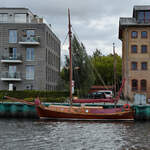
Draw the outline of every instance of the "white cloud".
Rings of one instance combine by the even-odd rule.
[[[72,24],[81,41],[83,42],[89,54],[92,54],[96,48],[101,49],[104,54],[112,53],[112,43],[115,42],[116,46],[116,50],[121,56],[121,42],[118,38],[118,29],[119,17],[132,17],[133,5],[145,5],[150,4],[150,0],[139,0],[141,1],[135,0],[85,0],[43,0],[45,1],[37,0],[0,0],[0,7],[24,7],[28,8],[36,14],[45,18],[52,26],[52,28],[60,39],[63,44],[65,37],[67,33],[68,22],[67,13],[67,9],[70,8],[71,12],[71,18]],[[66,46],[62,48],[62,55],[66,54],[67,50],[64,53],[64,49],[68,49]]]

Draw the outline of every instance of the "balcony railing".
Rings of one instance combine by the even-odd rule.
[[[4,71],[6,72],[2,72],[1,75],[1,80],[6,81],[21,81],[21,73],[19,72],[12,72]]]
[[[39,45],[40,43],[40,36],[32,36],[26,37],[28,36],[23,37],[23,35],[20,39],[19,44],[21,44],[28,45],[26,44],[33,45]]]
[[[8,54],[3,54],[1,60],[1,62],[6,63],[22,63],[22,56],[19,54],[18,54],[15,56]]]

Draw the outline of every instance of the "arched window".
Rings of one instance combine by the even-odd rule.
[[[138,89],[138,81],[135,79],[133,79],[132,82],[132,91],[137,91]]]
[[[147,84],[146,80],[142,79],[144,80],[141,80],[141,84],[140,82],[141,86],[141,91],[146,91]]]

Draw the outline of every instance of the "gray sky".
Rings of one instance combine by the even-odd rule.
[[[118,39],[119,17],[131,17],[134,4],[135,5],[150,5],[150,0],[0,0],[0,7],[26,7],[30,9],[34,13],[46,19],[48,23],[52,25],[52,29],[56,34],[63,45],[67,32],[68,21],[67,18],[67,8],[70,8],[71,12],[71,20],[73,27],[76,32],[78,36],[80,41],[82,41],[85,46],[87,50],[88,54],[92,54],[95,49],[97,48],[101,50],[103,54],[108,54],[112,52],[112,43],[114,42],[116,46],[116,51],[121,57],[121,41]],[[68,41],[62,47],[62,55],[68,54],[68,45],[67,47]]]

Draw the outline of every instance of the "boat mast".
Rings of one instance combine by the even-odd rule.
[[[115,43],[113,43],[113,48],[114,62],[114,97],[116,97],[116,58],[115,47]]]
[[[69,63],[70,67],[69,66],[70,69],[70,103],[72,106],[72,58],[71,45],[71,41],[72,35],[71,28],[70,15],[70,10],[68,7],[68,25],[69,33],[68,31],[69,37],[69,53],[70,61],[70,65]]]

